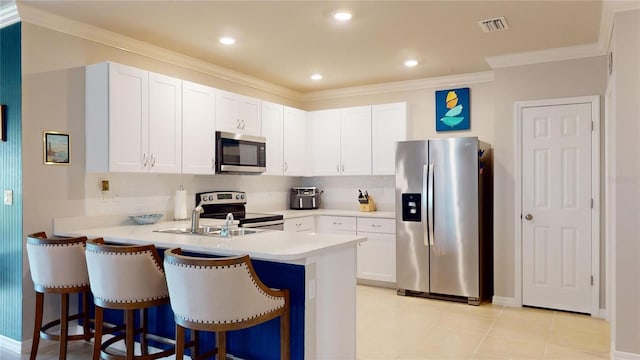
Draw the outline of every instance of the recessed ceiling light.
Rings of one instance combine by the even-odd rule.
[[[414,59],[410,59],[405,61],[404,64],[407,67],[413,67],[417,65],[418,63],[418,61]]]
[[[321,74],[316,73],[316,74],[311,75],[311,79],[314,80],[321,80],[323,78]]]
[[[223,37],[219,39],[220,43],[224,44],[225,45],[231,45],[235,44],[236,40],[234,38],[228,37]]]
[[[348,21],[352,18],[352,14],[348,12],[340,11],[342,12],[336,12],[333,16],[335,20],[342,21]]]

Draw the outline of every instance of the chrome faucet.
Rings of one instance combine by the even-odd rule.
[[[196,233],[200,232],[200,225],[199,227],[200,216],[204,211],[203,207],[200,204],[193,209],[191,216],[191,233]]]
[[[228,237],[229,235],[229,225],[234,221],[234,217],[232,213],[229,213],[226,215],[224,228],[221,231],[220,236],[223,237]]]

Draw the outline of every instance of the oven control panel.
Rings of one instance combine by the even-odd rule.
[[[196,194],[196,203],[202,205],[229,204],[246,204],[246,193],[237,191],[212,191],[210,192],[204,192]]]

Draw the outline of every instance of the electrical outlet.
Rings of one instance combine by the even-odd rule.
[[[102,180],[101,183],[101,190],[102,192],[106,192],[109,191],[109,181],[107,180]]]
[[[12,190],[5,190],[4,193],[4,205],[12,205],[13,203],[13,195]]]

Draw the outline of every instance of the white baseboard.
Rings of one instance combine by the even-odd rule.
[[[505,306],[510,307],[522,307],[522,305],[518,303],[517,303],[515,298],[511,297],[493,296],[492,301],[493,304]]]
[[[619,351],[614,351],[612,355],[612,359],[615,360],[640,360],[640,354],[634,353],[630,353]]]
[[[0,349],[7,350],[7,351],[12,353],[21,354],[22,352],[22,342],[13,339],[0,335]]]

